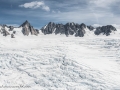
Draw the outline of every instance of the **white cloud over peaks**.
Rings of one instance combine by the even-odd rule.
[[[45,4],[43,1],[35,1],[27,3],[20,5],[18,6],[20,7],[29,8],[33,9],[40,8],[46,11],[50,11],[50,8],[46,5]]]

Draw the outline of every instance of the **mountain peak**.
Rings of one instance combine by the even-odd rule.
[[[30,26],[31,26],[29,22],[26,20],[22,25],[19,26],[22,27],[20,26],[24,27],[25,25]]]
[[[23,34],[28,36],[31,32],[31,35],[38,35],[39,33],[39,31],[33,28],[35,27],[31,26],[31,24],[26,20],[20,27],[24,28],[22,30],[22,32]]]

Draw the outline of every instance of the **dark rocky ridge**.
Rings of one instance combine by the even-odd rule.
[[[90,26],[85,25],[84,23],[80,24],[76,24],[72,22],[73,23],[66,23],[65,25],[61,24],[56,24],[52,22],[49,22],[46,26],[41,28],[42,33],[46,34],[44,35],[49,34],[53,34],[53,33],[57,35],[58,34],[65,34],[66,36],[73,35],[77,37],[84,37],[85,33],[86,33],[86,29],[90,30],[91,32],[92,30],[95,35],[99,35],[102,34],[107,36],[111,34],[110,33],[113,31],[116,31],[116,28],[111,25],[110,25],[99,27],[96,28],[90,25]]]
[[[102,33],[102,34],[107,36],[110,35],[111,32],[113,31],[117,31],[116,28],[111,25],[106,25],[108,26],[97,27],[95,33],[94,31],[95,35],[98,35]]]
[[[62,34],[67,36],[72,35],[74,35],[76,37],[84,37],[84,35],[85,35],[87,31],[89,31],[95,34],[95,35],[99,35],[102,34],[108,36],[112,33],[110,32],[117,31],[115,27],[111,25],[104,26],[98,27],[96,27],[96,28],[90,25],[90,26],[85,25],[84,23],[80,24],[72,22],[72,23],[61,24],[57,24],[53,22],[49,22],[46,26],[42,27],[41,30],[44,35],[51,34],[56,34],[54,35],[60,34],[60,35]],[[19,26],[23,28],[22,29],[21,33],[24,33],[22,34],[27,36],[31,34],[32,35],[36,35],[36,37],[39,33],[39,30],[33,28],[33,26],[31,26],[31,25],[27,20],[21,25]],[[15,32],[15,27],[11,26],[3,25],[1,25],[2,29],[1,27],[0,32],[3,36],[6,36],[11,35],[11,38],[15,38],[16,30]],[[5,29],[8,28],[7,30]]]
[[[49,24],[44,27],[42,29],[41,27],[42,33],[46,34],[44,35],[49,34],[55,33],[56,35],[59,34],[65,34],[66,36],[73,35],[75,34],[76,38],[77,36],[82,37],[83,37],[85,33],[85,31],[86,25],[83,23],[79,25],[80,24],[70,23],[66,23],[65,25],[61,24],[57,24],[50,22],[51,23],[47,23]]]

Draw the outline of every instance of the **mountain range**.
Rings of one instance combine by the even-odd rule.
[[[71,23],[61,24],[57,24],[53,22],[50,22],[39,30],[38,29],[34,29],[34,27],[26,20],[25,22],[18,27],[17,28],[21,28],[20,29],[19,33],[22,33],[24,36],[35,35],[37,36],[40,32],[44,34],[44,35],[51,34],[56,34],[54,35],[61,34],[59,35],[63,34],[67,36],[67,37],[71,35],[74,35],[76,37],[84,37],[87,31],[91,32],[95,35],[99,35],[102,34],[108,36],[113,32],[117,31],[117,30],[114,26],[110,25],[96,27],[90,26],[92,25],[87,26],[86,24],[82,23],[80,24],[72,22]],[[11,35],[11,38],[15,38],[15,34],[17,33],[16,30],[16,27],[12,26],[2,25],[0,27],[0,33],[4,36],[6,37],[7,36]]]

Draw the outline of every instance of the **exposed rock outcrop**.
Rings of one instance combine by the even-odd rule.
[[[13,31],[14,27],[13,26],[9,26],[9,31]]]
[[[90,26],[85,25],[84,23],[78,24],[73,22],[64,24],[57,24],[53,22],[49,22],[48,24],[41,28],[41,30],[44,35],[51,34],[56,34],[54,35],[60,34],[60,35],[62,34],[67,36],[67,37],[71,35],[74,35],[76,37],[84,37],[86,33],[86,36],[89,36],[89,34],[94,33],[95,35],[99,35],[102,34],[108,36],[113,32],[117,30],[116,29],[114,26],[110,25],[105,26],[97,27],[96,28],[90,25]],[[39,33],[39,30],[38,29],[34,29],[32,25],[31,27],[31,25],[27,20],[21,25],[19,26],[22,27],[22,32],[20,27],[20,29],[12,26],[2,25],[0,25],[0,33],[4,36],[12,35],[11,36],[11,38],[15,38],[17,34],[15,33],[22,33],[27,36],[31,34],[32,35],[36,35],[36,37]],[[18,31],[19,30],[21,31]]]
[[[15,38],[13,33],[12,35],[11,33],[11,38]]]
[[[2,25],[1,32],[2,35],[3,33],[3,36],[6,36],[11,34],[5,29],[6,25]]]
[[[38,35],[39,34],[37,30],[38,29],[34,29],[33,26],[29,25],[31,24],[26,20],[20,27],[24,28],[23,29],[22,32],[23,34],[28,36],[29,34],[34,35]]]
[[[82,23],[83,24],[78,25],[80,24],[76,24],[72,22],[73,23],[66,23],[65,25],[61,24],[57,24],[50,22],[51,23],[47,23],[49,24],[45,26],[46,27],[41,28],[43,34],[44,32],[45,36],[47,34],[51,34],[55,33],[56,35],[59,34],[65,34],[67,36],[76,34],[74,35],[76,36],[83,37],[85,33],[85,31],[86,25]]]
[[[56,35],[59,34],[66,34],[65,26],[62,24],[56,24],[56,26],[55,31],[54,31]]]
[[[65,26],[65,32],[66,36],[70,35],[74,35],[76,31],[76,27],[75,23],[71,22],[73,23],[67,23]]]
[[[91,31],[95,29],[94,27],[90,25],[91,26],[87,26],[87,28]]]
[[[42,33],[46,34],[44,35],[48,34],[65,34],[67,36],[71,35],[75,35],[77,37],[84,37],[85,33],[86,33],[86,29],[90,30],[91,31],[95,30],[95,32],[92,32],[96,35],[98,35],[102,33],[107,36],[111,34],[110,33],[113,31],[116,31],[116,28],[111,25],[104,26],[100,27],[98,27],[97,26],[96,31],[94,27],[90,25],[90,26],[85,25],[84,23],[80,24],[76,24],[72,22],[73,23],[66,23],[65,25],[61,24],[56,24],[52,22],[49,22],[51,23],[47,23],[49,24],[47,25],[42,28],[41,27]]]
[[[47,25],[41,29],[42,31],[42,33],[46,34],[44,35],[48,34],[52,34],[56,28],[56,24],[51,22],[49,22],[48,25]]]
[[[102,33],[102,34],[107,36],[111,34],[110,33],[113,31],[116,31],[116,28],[111,25],[106,25],[108,26],[97,27],[95,33],[94,31],[95,35],[98,35]]]
[[[84,37],[86,25],[83,23],[80,25],[79,24],[77,30],[78,28],[78,30],[75,36]]]

